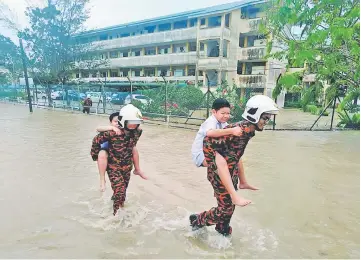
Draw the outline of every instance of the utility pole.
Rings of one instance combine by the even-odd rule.
[[[30,113],[34,112],[33,111],[31,98],[30,94],[30,90],[29,85],[28,76],[26,62],[26,56],[23,47],[22,40],[20,37],[19,42],[20,42],[21,56],[23,65],[25,81],[26,82],[26,86],[28,98],[29,108]]]

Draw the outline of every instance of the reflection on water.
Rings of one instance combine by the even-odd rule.
[[[103,195],[98,190],[98,175],[96,165],[91,159],[89,152],[92,138],[98,125],[108,123],[108,118],[36,109],[30,116],[26,107],[0,104],[1,145],[0,170],[0,206],[2,210],[0,225],[0,257],[7,258],[165,258],[173,257],[184,258],[359,258],[359,140],[359,132],[277,132],[267,131],[256,135],[247,148],[244,159],[248,181],[262,188],[258,191],[239,191],[247,198],[252,200],[253,204],[244,208],[237,208],[232,220],[233,234],[231,238],[225,238],[217,234],[213,227],[207,227],[195,232],[191,231],[187,218],[190,213],[202,211],[216,205],[204,168],[193,167],[189,150],[196,132],[186,130],[144,125],[144,134],[139,142],[142,169],[151,177],[147,182],[132,175],[125,209],[112,217],[111,188],[107,179],[107,189]]]

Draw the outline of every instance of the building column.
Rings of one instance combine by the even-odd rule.
[[[221,18],[221,33],[219,43],[219,67],[218,72],[217,85],[220,85],[222,81],[222,69],[223,51],[223,45],[224,37],[223,33],[225,26],[225,14],[223,14]]]
[[[196,54],[197,60],[196,60],[195,77],[195,85],[198,86],[198,81],[199,73],[198,62],[200,55],[200,44],[199,37],[200,23],[200,19],[197,19],[197,24],[196,29],[197,27],[196,38]]]

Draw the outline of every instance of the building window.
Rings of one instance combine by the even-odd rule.
[[[144,28],[144,33],[154,33],[156,28],[155,24],[154,26],[148,26]]]
[[[193,52],[196,51],[196,46],[197,48],[196,42],[193,42],[189,43],[189,52]]]
[[[120,53],[120,57],[128,57],[128,52],[126,51],[124,51]]]
[[[173,71],[173,75],[177,77],[184,76],[184,69],[182,68],[175,68]]]
[[[195,76],[195,71],[196,71],[194,67],[188,67],[188,75],[186,76]]]
[[[157,72],[157,76],[170,76],[170,72],[168,68],[164,68],[165,67],[161,68],[158,68]]]
[[[132,70],[132,76],[138,77],[141,76],[141,70],[137,69],[138,70]]]
[[[244,48],[245,46],[245,36],[241,34],[240,33],[239,40],[239,47]]]
[[[237,63],[237,73],[238,75],[242,75],[243,69],[243,62],[242,64],[239,60]]]
[[[206,20],[207,19],[203,18],[200,20],[200,25],[203,26],[206,24]]]
[[[148,68],[144,70],[144,76],[150,77],[154,77],[155,75],[155,69],[153,68]]]
[[[200,51],[204,51],[204,43],[202,41],[200,44]]]
[[[145,55],[156,55],[156,49],[154,48],[150,48],[145,50]]]
[[[163,24],[159,25],[159,31],[161,32],[162,31],[166,31],[171,30],[171,24],[169,23],[165,24]]]
[[[128,75],[128,70],[121,70],[120,73],[120,77],[127,77]]]
[[[186,44],[179,44],[177,45],[173,45],[173,52],[176,53],[185,53],[186,51]]]
[[[170,53],[170,45],[166,46],[164,46],[158,47],[158,54],[166,54]]]
[[[229,28],[230,26],[230,14],[226,14],[225,19],[225,27]]]
[[[101,55],[101,59],[107,59],[108,57],[108,53],[102,53]]]
[[[190,27],[192,27],[196,26],[197,22],[197,18],[192,18],[194,19],[190,19]]]
[[[208,57],[219,57],[219,42],[217,41],[211,40],[213,41],[209,40],[211,41],[207,41],[207,51]]]
[[[187,20],[182,20],[184,21],[179,21],[174,23],[174,29],[180,29],[187,28]]]
[[[107,77],[107,72],[101,72],[101,77]]]
[[[221,26],[221,16],[216,16],[218,17],[212,17],[208,18],[208,27],[217,27]]]
[[[80,74],[78,73],[76,73],[76,78],[80,78]]]
[[[106,35],[100,35],[99,38],[100,41],[107,40],[108,38],[109,37],[105,34]]]
[[[115,71],[117,72],[112,71],[111,73],[111,77],[119,77],[119,72]]]
[[[141,50],[132,50],[132,53],[131,51],[130,56],[140,56],[141,52]]]
[[[118,52],[117,51],[114,51],[110,52],[110,58],[118,58]]]
[[[252,19],[260,17],[261,8],[260,10],[260,8],[249,6],[251,7],[245,7],[241,9],[241,19]]]

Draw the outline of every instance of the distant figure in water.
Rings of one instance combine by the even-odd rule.
[[[113,214],[114,216],[120,207],[124,207],[124,203],[126,198],[126,192],[130,179],[131,172],[134,164],[135,169],[133,173],[147,180],[147,178],[139,167],[139,154],[136,145],[141,135],[143,130],[139,128],[140,124],[143,122],[142,115],[139,109],[130,104],[128,104],[121,109],[119,113],[118,120],[119,131],[114,129],[102,132],[95,136],[92,143],[91,152],[91,156],[94,161],[98,161],[99,154],[102,150],[102,144],[108,142],[108,147],[107,168],[106,168],[113,192],[112,200],[113,200]]]

